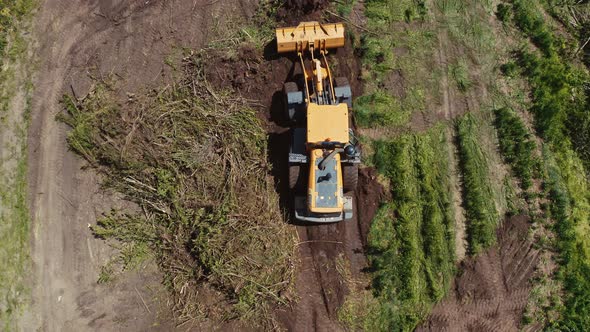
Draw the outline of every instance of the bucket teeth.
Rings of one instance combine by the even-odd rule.
[[[324,50],[343,47],[345,42],[344,31],[344,25],[340,23],[321,24],[317,22],[302,22],[296,27],[276,28],[277,50],[280,53],[295,52],[305,52],[311,48],[315,49]]]

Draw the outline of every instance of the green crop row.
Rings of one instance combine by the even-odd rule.
[[[533,42],[542,51],[540,55],[526,49],[519,52],[520,65],[524,68],[524,73],[531,85],[532,90],[533,106],[531,110],[535,116],[535,124],[544,139],[565,148],[572,144],[574,149],[581,157],[587,168],[590,164],[590,112],[588,112],[587,83],[590,79],[588,72],[576,66],[574,62],[560,55],[560,50],[556,45],[556,39],[545,22],[543,15],[535,2],[528,0],[513,1],[514,22]]]
[[[536,166],[533,154],[535,147],[535,143],[531,140],[530,133],[520,118],[510,108],[502,108],[494,110],[495,118],[494,124],[497,130],[499,139],[501,153],[504,158],[511,166],[514,173],[519,180],[522,189],[527,190],[532,185],[533,171]]]
[[[547,176],[546,186],[551,200],[550,211],[552,218],[556,221],[555,230],[559,239],[557,246],[560,252],[560,268],[558,277],[563,280],[566,293],[561,319],[551,324],[556,330],[573,331],[584,331],[590,324],[590,193],[588,183],[584,175],[584,169],[581,161],[572,150],[562,150],[558,152],[551,152],[551,148],[545,147],[543,153],[546,164]]]
[[[563,280],[566,293],[560,319],[550,323],[552,328],[557,330],[576,331],[586,330],[590,323],[590,210],[590,195],[587,175],[590,164],[590,112],[588,112],[587,86],[590,76],[585,70],[577,66],[557,45],[557,38],[553,35],[536,3],[530,0],[516,0],[512,4],[514,20],[518,28],[522,30],[540,50],[540,54],[529,50],[521,50],[520,55],[520,64],[524,69],[523,75],[527,78],[531,86],[532,104],[531,111],[535,117],[535,125],[547,143],[543,150],[546,175],[546,186],[551,202],[549,211],[555,223],[555,230],[558,237],[557,246],[560,253],[560,266],[558,277]]]
[[[364,329],[370,331],[412,331],[428,313],[432,304],[441,300],[448,290],[455,271],[454,223],[450,194],[448,155],[448,146],[445,140],[444,131],[437,127],[426,134],[418,135],[406,135],[390,141],[376,141],[374,162],[380,173],[385,175],[391,183],[393,200],[381,207],[371,226],[368,241],[368,254],[372,279],[373,305],[370,316],[360,318],[363,322]]]
[[[463,176],[463,197],[467,220],[467,235],[470,254],[477,254],[486,248],[495,243],[496,237],[496,228],[498,224],[499,217],[497,209],[494,202],[494,197],[490,183],[489,172],[487,164],[487,159],[479,143],[480,138],[477,121],[471,113],[469,113],[456,121],[457,138],[459,154],[459,163]]]

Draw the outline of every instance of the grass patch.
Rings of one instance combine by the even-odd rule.
[[[590,228],[588,224],[590,217],[590,199],[588,184],[584,176],[584,169],[580,160],[572,150],[561,150],[555,153],[546,147],[543,151],[547,171],[549,196],[552,202],[550,208],[551,216],[555,221],[555,230],[559,240],[557,244],[560,254],[560,268],[558,276],[564,283],[566,294],[563,306],[559,306],[561,313],[560,319],[547,323],[555,329],[572,331],[583,330],[590,325],[590,283],[588,276],[590,272]]]
[[[0,0],[0,25],[2,28],[0,32],[0,54],[8,54],[17,55],[15,51],[11,49],[11,44],[13,41],[14,35],[18,33],[18,27],[22,20],[28,16],[36,6],[36,1],[30,0]]]
[[[352,11],[353,8],[356,2],[356,0],[337,0],[333,2],[337,3],[336,4],[335,6],[336,10],[340,16],[344,17],[348,17]]]
[[[408,122],[412,111],[403,109],[399,100],[392,96],[387,92],[383,90],[378,90],[373,93],[362,96],[355,100],[355,118],[359,126],[368,128],[378,126],[401,126]]]
[[[475,118],[471,113],[469,113],[456,121],[457,138],[459,153],[459,163],[463,176],[463,191],[465,208],[467,220],[467,234],[470,254],[475,255],[495,243],[496,238],[495,233],[499,218],[497,209],[494,200],[494,195],[491,187],[487,159],[479,143],[479,127]]]
[[[531,52],[524,50],[520,56],[521,64],[524,68],[525,74],[532,88],[533,105],[531,109],[535,116],[535,125],[545,140],[554,143],[558,146],[566,148],[570,145],[575,149],[585,163],[586,167],[590,166],[590,114],[587,110],[588,105],[586,93],[586,83],[590,78],[587,72],[583,71],[560,58],[556,53],[548,57],[535,55]]]
[[[391,181],[392,201],[381,207],[371,226],[369,237],[369,253],[373,298],[368,298],[365,293],[356,304],[352,298],[344,307],[347,313],[347,321],[351,321],[369,331],[406,331],[413,330],[421,320],[425,318],[433,304],[442,299],[449,287],[455,271],[454,260],[454,219],[451,206],[447,144],[443,129],[440,125],[426,134],[418,135],[406,135],[394,140],[375,142],[374,162],[380,173],[385,175]],[[353,308],[360,309],[359,313],[369,311],[369,316],[350,318]],[[370,310],[363,309],[367,305],[371,306]]]
[[[98,84],[86,98],[78,102],[69,97],[63,99],[66,111],[60,119],[72,127],[67,139],[70,147],[106,176],[105,185],[123,194],[141,208],[141,213],[116,212],[104,217],[93,228],[95,235],[130,246],[134,253],[137,248],[150,248],[164,273],[164,284],[172,291],[176,311],[181,321],[207,317],[217,319],[239,318],[257,326],[269,323],[269,309],[286,302],[284,295],[292,282],[296,235],[284,222],[269,172],[266,153],[266,134],[254,111],[248,107],[248,102],[229,90],[217,91],[210,86],[203,74],[203,64],[211,61],[204,52],[185,58],[183,78],[168,88],[137,96],[133,101],[122,104],[117,101],[115,88],[109,84]],[[133,264],[134,254],[122,252],[122,266]]]
[[[493,32],[488,22],[491,10],[491,1],[442,0],[435,0],[434,5],[442,14],[441,23],[449,33],[449,35],[454,42],[460,45],[464,45],[468,50],[479,57],[478,64],[482,64],[481,56],[487,58],[496,52]]]
[[[0,329],[8,331],[20,329],[15,322],[26,304],[29,290],[25,285],[24,279],[29,273],[29,247],[30,221],[27,200],[27,132],[31,102],[30,97],[32,89],[31,80],[32,70],[27,53],[29,41],[25,34],[30,28],[29,24],[30,15],[36,5],[36,0],[5,0],[0,2],[0,53],[2,60],[0,72],[0,148],[2,157],[0,161],[0,230],[0,261],[3,265],[0,269]],[[24,108],[10,108],[15,97],[24,98]]]
[[[469,70],[467,62],[463,59],[461,59],[455,63],[450,65],[449,68],[450,73],[449,76],[453,78],[459,91],[466,92],[473,84],[469,76]]]
[[[437,91],[441,70],[435,70],[433,76],[434,60],[433,53],[436,43],[436,34],[430,24],[422,24],[429,20],[428,10],[424,1],[380,1],[365,1],[365,12],[368,32],[361,36],[357,53],[361,55],[366,94],[357,98],[355,105],[355,117],[361,127],[382,126],[402,126],[408,122],[413,112],[425,111],[428,91]],[[392,75],[398,75],[393,79],[402,83],[400,87],[391,87]],[[398,88],[395,99],[391,94]],[[387,112],[382,111],[387,107]],[[420,64],[432,64],[425,66]]]
[[[510,164],[515,175],[520,181],[520,185],[523,190],[528,190],[532,184],[533,172],[537,165],[533,156],[533,152],[535,149],[535,143],[531,139],[531,135],[520,118],[516,114],[512,109],[506,108],[499,108],[494,111],[495,117],[494,124],[498,133],[501,153],[505,160]]]
[[[512,3],[514,23],[537,47],[539,51],[526,49],[521,50],[519,56],[520,64],[523,68],[523,76],[527,78],[531,87],[532,103],[531,111],[535,117],[535,126],[546,142],[543,151],[546,186],[550,200],[549,210],[558,240],[556,245],[560,254],[558,279],[563,281],[565,293],[563,306],[558,301],[547,306],[546,311],[560,310],[561,317],[545,321],[551,329],[572,331],[585,330],[590,324],[590,282],[588,278],[590,274],[590,230],[588,223],[590,216],[590,195],[588,189],[588,168],[590,164],[590,114],[588,110],[587,84],[589,77],[587,71],[579,67],[557,46],[559,41],[545,21],[543,13],[537,4],[529,0],[519,0]]]

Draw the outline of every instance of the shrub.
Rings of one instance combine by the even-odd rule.
[[[501,65],[500,68],[501,72],[506,76],[510,77],[514,77],[517,76],[519,67],[518,66],[514,61],[510,61],[506,63]]]
[[[543,17],[537,8],[537,3],[531,0],[517,0],[513,2],[514,14],[514,19],[518,27],[530,37],[535,45],[547,56],[554,54],[556,50],[554,44],[554,38],[544,21]]]

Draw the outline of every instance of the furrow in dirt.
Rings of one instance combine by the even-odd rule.
[[[527,303],[531,288],[530,279],[538,262],[538,251],[534,249],[528,250],[520,250],[518,255],[513,254],[513,248],[531,248],[531,242],[527,238],[529,223],[527,216],[519,216],[506,219],[498,231],[498,246],[491,248],[474,258],[468,258],[461,264],[462,274],[455,280],[448,297],[434,307],[431,314],[425,323],[420,326],[416,331],[517,331],[520,327],[521,317]]]

